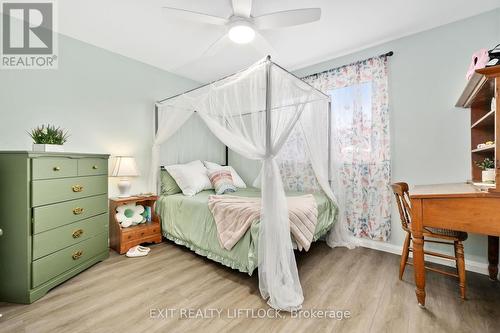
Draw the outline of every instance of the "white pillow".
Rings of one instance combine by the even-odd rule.
[[[211,189],[213,188],[211,183],[208,177],[206,168],[200,160],[198,160],[183,164],[173,165],[165,167],[168,172],[176,182],[182,191],[184,195],[188,196],[192,196],[204,190]]]
[[[222,166],[216,163],[205,161],[203,162],[206,168],[210,170],[222,169],[226,169],[231,171],[231,175],[233,180],[234,185],[238,188],[247,188],[246,184],[244,182],[240,176],[238,174],[233,167],[229,166]]]

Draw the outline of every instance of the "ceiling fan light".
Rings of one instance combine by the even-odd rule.
[[[232,26],[229,30],[228,35],[231,41],[232,41],[238,44],[246,44],[251,42],[255,37],[255,30],[251,27],[249,25],[243,24],[239,24]]]

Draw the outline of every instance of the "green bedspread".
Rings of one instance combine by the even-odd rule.
[[[212,190],[205,190],[191,197],[185,196],[181,193],[167,196],[161,196],[157,203],[156,210],[161,218],[163,235],[168,239],[185,246],[201,255],[230,267],[251,275],[257,265],[257,246],[259,222],[254,222],[252,226],[230,251],[223,248],[218,240],[216,225],[208,206],[208,196],[216,193]],[[316,193],[314,196],[318,206],[318,221],[315,232],[314,241],[320,238],[331,228],[337,217],[337,207],[322,193]],[[254,188],[240,189],[231,195],[251,197],[260,196],[260,190]],[[287,192],[287,196],[303,195],[303,193],[295,192]]]

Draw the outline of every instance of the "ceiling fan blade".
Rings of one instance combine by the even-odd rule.
[[[251,44],[259,53],[265,56],[270,55],[273,57],[277,57],[277,52],[269,42],[260,32],[256,31],[255,37]]]
[[[170,17],[178,18],[181,19],[200,23],[204,23],[214,25],[225,25],[228,21],[227,19],[223,18],[202,13],[175,8],[167,7],[162,7],[163,10],[168,13]]]
[[[232,0],[232,2],[233,12],[235,16],[240,16],[248,18],[250,18],[252,6],[252,0]]]
[[[223,48],[227,47],[230,43],[230,41],[227,35],[228,34],[224,34],[215,41],[203,52],[202,56],[206,56],[211,57],[217,55]]]
[[[321,14],[321,8],[303,8],[305,9],[300,9],[277,12],[264,15],[260,16],[254,18],[254,23],[258,29],[264,30],[298,25],[304,24],[320,20]]]

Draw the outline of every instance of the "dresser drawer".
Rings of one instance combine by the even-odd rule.
[[[108,233],[108,214],[102,214],[90,218],[37,234],[33,236],[33,261],[39,258],[55,252],[59,250],[78,243],[102,233]]]
[[[32,179],[47,179],[69,177],[74,177],[78,175],[78,168],[76,159],[61,157],[42,157],[38,158],[32,158]]]
[[[108,160],[100,158],[83,158],[78,160],[78,176],[106,175],[108,174]]]
[[[74,245],[66,248],[37,260],[32,263],[32,289],[67,271],[83,263],[87,260],[107,250],[108,242],[108,238],[107,233],[103,233]]]
[[[87,177],[80,177],[45,180],[38,180],[32,181],[32,205],[33,207],[71,200],[107,193],[107,176],[91,176]]]
[[[33,234],[36,234],[90,217],[108,212],[108,199],[106,194],[74,200],[33,208]]]

